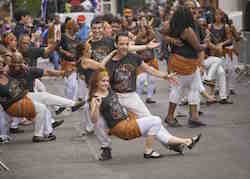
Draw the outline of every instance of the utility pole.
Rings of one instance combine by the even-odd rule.
[[[10,16],[12,20],[13,18],[13,13],[14,15],[13,10],[13,0],[10,0],[9,2]]]

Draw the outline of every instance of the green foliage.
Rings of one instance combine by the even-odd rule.
[[[145,0],[125,0],[124,3],[125,7],[133,8],[138,7],[143,7],[145,4]]]
[[[35,17],[40,15],[41,5],[41,0],[15,0],[14,3],[15,9],[23,9],[28,10],[28,11],[31,15]]]

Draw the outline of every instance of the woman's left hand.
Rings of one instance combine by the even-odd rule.
[[[168,81],[170,84],[179,85],[179,80],[178,82],[177,74],[175,73],[169,73],[171,74],[166,74],[164,77],[164,79],[168,80]]]

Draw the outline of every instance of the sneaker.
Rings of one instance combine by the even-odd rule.
[[[197,136],[191,138],[191,142],[192,140],[191,144],[187,145],[187,147],[189,150],[193,149],[194,146],[199,142],[201,137],[202,137],[202,134],[198,134]]]
[[[233,104],[233,101],[232,101],[227,98],[226,99],[222,99],[218,102],[221,104]]]
[[[24,130],[23,130],[19,128],[11,128],[10,127],[9,132],[13,134],[24,133]]]
[[[184,154],[185,146],[185,144],[168,144],[167,147],[169,150],[176,152],[182,155]]]
[[[148,154],[144,153],[144,158],[146,159],[150,159],[150,158],[154,159],[162,157],[161,156],[161,154],[153,150]]]
[[[5,138],[1,137],[0,138],[0,144],[5,144],[9,143],[11,139],[8,137],[3,137]]]
[[[205,84],[205,85],[214,87],[215,85],[214,81],[204,80],[203,79],[203,84]]]
[[[230,95],[236,95],[236,93],[232,88],[229,92]]]
[[[109,147],[101,147],[102,152],[101,153],[99,160],[102,161],[104,161],[112,159],[111,148]]]
[[[75,105],[71,107],[71,111],[74,112],[78,110],[83,106],[84,106],[86,102],[84,101],[80,101],[82,102],[76,102],[76,104]]]
[[[169,127],[177,128],[178,127],[182,127],[182,126],[178,121],[176,118],[172,120],[168,120],[168,118],[165,118],[165,122],[167,123]]]
[[[56,140],[56,136],[53,134],[48,135],[50,136],[45,137],[37,136],[33,136],[32,141],[32,142],[37,143],[43,142],[47,142],[51,141]]]
[[[54,129],[63,124],[64,122],[64,120],[58,120],[52,123],[52,128]]]
[[[59,109],[55,111],[55,114],[58,115],[62,113],[66,108],[67,107],[59,107]]]
[[[199,127],[206,126],[206,124],[198,120],[195,120],[189,119],[188,123],[190,128],[195,128]]]
[[[152,98],[147,98],[146,101],[147,104],[153,104],[157,102],[151,99]]]

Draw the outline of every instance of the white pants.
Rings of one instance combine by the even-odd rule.
[[[152,116],[150,112],[145,105],[136,92],[133,92],[129,93],[117,93],[119,100],[120,104],[126,107],[128,111],[135,113],[137,115],[138,119],[141,118]],[[103,117],[100,117],[95,125],[95,133],[97,137],[98,141],[101,145],[103,147],[107,147],[111,145],[111,140],[109,136],[106,133],[105,129],[107,129],[107,127]]]
[[[6,115],[7,115],[3,109],[0,109],[0,136],[8,136],[9,127],[8,126],[8,120]]]
[[[137,91],[138,95],[140,95],[141,97],[146,80],[147,82],[147,98],[152,98],[154,91],[155,87],[155,83],[154,79],[155,80],[153,76],[147,73],[142,73],[137,76]]]
[[[216,80],[217,78],[219,90],[219,94],[221,99],[225,99],[227,98],[226,87],[226,76],[225,71],[223,67],[224,63],[223,59],[216,57],[209,57],[205,60],[204,61],[204,65],[205,67],[208,71],[207,75],[206,80]]]
[[[151,116],[151,114],[150,112],[144,103],[141,99],[136,92],[132,92],[130,93],[117,93],[119,100],[120,104],[126,107],[128,111],[132,112],[136,114],[138,118],[146,117],[147,116]]]
[[[136,119],[138,125],[142,136],[146,137],[149,135],[154,135],[159,142],[165,146],[168,144],[169,138],[173,137],[172,136],[164,127],[162,124],[162,120],[157,116],[148,116],[142,118]]]
[[[70,76],[64,78],[65,86],[65,94],[66,98],[70,99],[74,101],[78,100],[77,99],[78,92],[78,88],[77,73],[76,72],[72,72],[74,73],[70,74]]]
[[[238,65],[238,56],[234,53],[233,52],[232,59],[227,53],[226,56],[226,65],[225,65],[227,72],[227,85],[228,89],[233,90],[234,90],[237,76],[236,71],[236,69]]]
[[[43,137],[48,135],[53,132],[52,123],[46,115],[48,114],[48,110],[46,106],[46,105],[36,101],[29,96],[33,101],[33,103],[35,108],[36,114],[35,121],[35,127],[34,136],[38,136]]]
[[[178,78],[179,85],[171,85],[171,90],[169,96],[169,100],[170,102],[175,104],[179,104],[181,99],[181,95],[182,95],[184,90],[187,89],[188,89],[188,95],[187,93],[188,99],[188,101],[190,105],[198,105],[199,101],[199,96],[200,82],[199,80],[200,72],[198,68],[195,73],[191,75],[182,76],[180,75],[177,76]]]
[[[78,98],[85,99],[85,98],[88,94],[87,95],[88,91],[87,86],[85,82],[85,80],[84,80],[79,77],[78,78]]]
[[[32,93],[34,92],[30,92],[28,93],[28,97],[30,97],[30,98],[43,104],[45,104],[49,106],[53,106],[58,105],[56,106],[70,107],[74,106],[76,104],[75,101],[58,96],[51,94],[47,92],[40,92]]]

